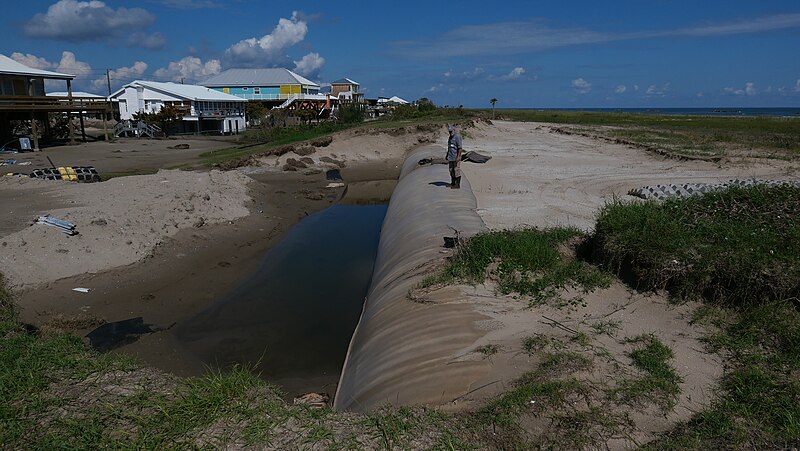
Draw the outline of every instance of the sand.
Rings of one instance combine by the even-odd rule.
[[[592,229],[597,209],[615,198],[633,200],[627,193],[630,189],[659,183],[720,182],[736,178],[790,179],[800,172],[796,163],[765,159],[712,162],[698,161],[680,161],[626,146],[575,135],[566,135],[553,132],[559,125],[495,121],[492,126],[482,125],[467,130],[469,138],[464,139],[465,150],[471,150],[494,157],[485,164],[463,163],[462,170],[471,183],[478,202],[478,212],[489,228],[510,228],[526,225],[541,227],[574,226],[584,230]]]
[[[18,191],[52,189],[51,194],[63,205],[75,205],[49,209],[51,216],[75,223],[79,235],[69,236],[52,227],[32,225],[3,237],[1,245],[3,250],[0,260],[0,271],[8,277],[13,287],[23,290],[63,278],[86,273],[94,273],[140,261],[149,255],[159,243],[183,229],[232,221],[250,214],[247,205],[252,201],[247,193],[249,178],[237,172],[210,171],[205,173],[163,170],[154,175],[116,178],[104,183],[84,184],[8,177],[0,179],[0,191]]]

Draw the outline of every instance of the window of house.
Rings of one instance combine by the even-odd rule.
[[[244,91],[248,91],[249,88],[247,87],[243,87],[242,90]]]
[[[260,87],[254,87],[254,94],[260,94]]]

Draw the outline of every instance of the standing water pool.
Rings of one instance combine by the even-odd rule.
[[[194,355],[212,368],[224,368],[236,363],[252,368],[264,378],[282,387],[289,396],[312,391],[333,393],[339,376],[351,337],[359,319],[371,277],[382,224],[388,205],[336,205],[306,217],[293,227],[281,241],[267,252],[259,269],[240,286],[192,319],[179,325],[176,332],[179,341]]]

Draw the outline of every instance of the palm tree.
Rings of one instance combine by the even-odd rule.
[[[492,106],[493,112],[492,118],[494,121],[495,115],[495,105],[498,100],[499,99],[493,98],[489,100]]]

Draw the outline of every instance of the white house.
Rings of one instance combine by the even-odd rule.
[[[179,127],[179,132],[187,133],[200,132],[217,132],[222,134],[237,133],[245,129],[245,99],[201,86],[136,80],[124,86],[109,97],[113,101],[118,101],[120,120],[131,120],[136,113],[156,113],[166,106],[173,106],[184,113],[182,124]]]

